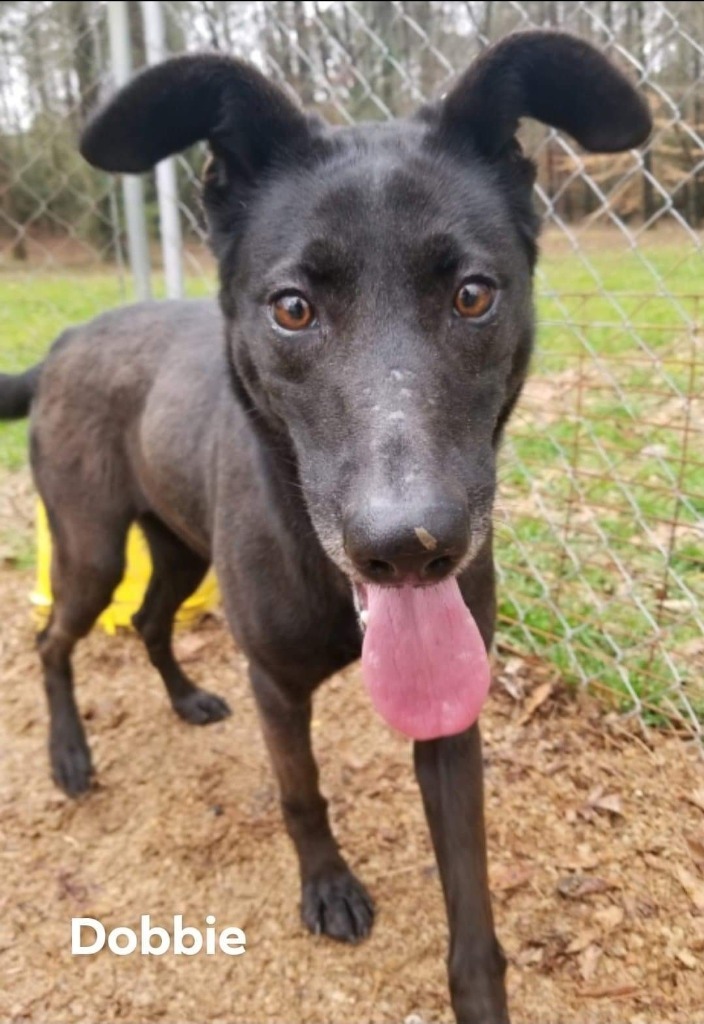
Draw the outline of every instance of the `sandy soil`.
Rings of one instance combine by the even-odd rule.
[[[230,720],[204,729],[189,727],[174,717],[136,637],[92,634],[75,658],[79,697],[99,771],[97,789],[78,803],[69,802],[50,784],[45,757],[46,717],[26,600],[32,574],[7,566],[0,568],[0,705],[0,977],[0,1021],[330,1022],[402,1021],[414,1014],[426,1023],[451,1020],[444,973],[445,925],[438,880],[410,766],[409,747],[378,722],[364,695],[356,669],[332,680],[320,694],[315,721],[316,744],[337,836],[377,901],[378,919],[372,938],[355,949],[311,937],[299,925],[296,864],[283,827],[245,676],[245,664],[217,617],[178,639],[180,655],[198,681],[226,696],[236,711]],[[645,739],[586,699],[574,700],[545,668],[512,658],[497,668],[497,683],[484,719],[490,849],[498,928],[511,962],[508,980],[514,1021],[692,1022],[704,1020],[704,777],[700,754],[673,735],[651,734]],[[161,924],[182,912],[187,924],[204,925],[205,914],[246,930],[249,948],[243,957],[118,957],[111,954],[71,958],[70,917],[95,916],[108,926],[137,925],[142,912]]]

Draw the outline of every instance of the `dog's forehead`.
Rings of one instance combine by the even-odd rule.
[[[503,208],[501,196],[481,164],[461,164],[448,153],[428,142],[426,127],[413,122],[394,121],[376,125],[364,125],[339,131],[335,138],[336,146],[332,156],[313,171],[310,181],[313,192],[313,217],[336,224],[342,220],[360,222],[363,213],[367,225],[376,225],[382,230],[410,225],[418,229],[428,226],[448,229],[457,222],[459,216],[499,215]],[[348,217],[349,211],[357,211],[353,219]]]
[[[272,243],[292,258],[301,255],[311,239],[328,239],[333,246],[359,256],[392,248],[398,258],[439,236],[452,236],[461,245],[500,248],[502,238],[511,240],[513,234],[504,195],[482,162],[462,161],[428,143],[426,126],[412,122],[391,122],[339,129],[332,133],[323,155],[294,175],[280,177],[268,198],[266,220]]]

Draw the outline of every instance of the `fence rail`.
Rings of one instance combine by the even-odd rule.
[[[585,155],[565,136],[530,124],[522,128],[522,140],[539,165],[535,200],[545,219],[543,258],[538,279],[540,326],[538,357],[504,454],[497,530],[502,588],[500,641],[506,648],[552,660],[567,677],[595,687],[644,722],[664,721],[701,740],[704,715],[704,284],[704,5],[672,2],[304,2],[164,2],[157,3],[35,2],[0,4],[0,288],[33,288],[35,316],[25,326],[44,345],[51,340],[47,325],[75,318],[77,281],[81,292],[80,313],[134,294],[127,269],[124,198],[114,180],[91,171],[77,156],[75,142],[86,115],[116,76],[109,57],[108,8],[121,8],[133,66],[145,64],[150,40],[172,52],[213,47],[249,58],[329,119],[338,123],[403,115],[442,91],[479,50],[508,31],[539,25],[569,29],[600,45],[643,87],[654,111],[655,131],[644,150],[615,156]],[[194,151],[175,162],[171,179],[178,206],[159,204],[154,179],[146,179],[146,219],[156,293],[163,289],[158,243],[158,223],[170,215],[171,258],[170,282],[179,281],[172,259],[183,257],[187,291],[214,289],[213,265],[205,250],[196,193],[202,155]]]

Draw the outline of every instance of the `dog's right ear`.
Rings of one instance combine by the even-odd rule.
[[[305,149],[310,137],[308,120],[283,92],[249,64],[216,53],[176,57],[142,72],[118,92],[89,122],[80,140],[80,152],[89,163],[103,170],[120,173],[139,173],[147,171],[163,158],[183,150],[200,140],[207,140],[217,161],[223,164],[226,175],[252,181],[275,160]]]
[[[586,149],[593,152],[617,152],[642,144],[650,133],[652,122],[646,102],[629,80],[594,46],[579,38],[557,31],[534,30],[508,35],[487,49],[468,69],[439,106],[441,132],[446,139],[457,142],[468,141],[484,156],[494,159],[502,154],[511,143],[521,118],[528,117],[568,132]]]

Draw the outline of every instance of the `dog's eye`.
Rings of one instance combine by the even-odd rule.
[[[300,292],[289,291],[281,294],[273,300],[270,307],[275,323],[280,327],[288,331],[300,331],[310,326],[315,321],[315,314],[312,306]]]
[[[496,288],[484,279],[478,278],[472,278],[466,280],[458,289],[454,298],[454,311],[463,318],[472,319],[478,319],[487,314],[494,304],[496,296]]]

